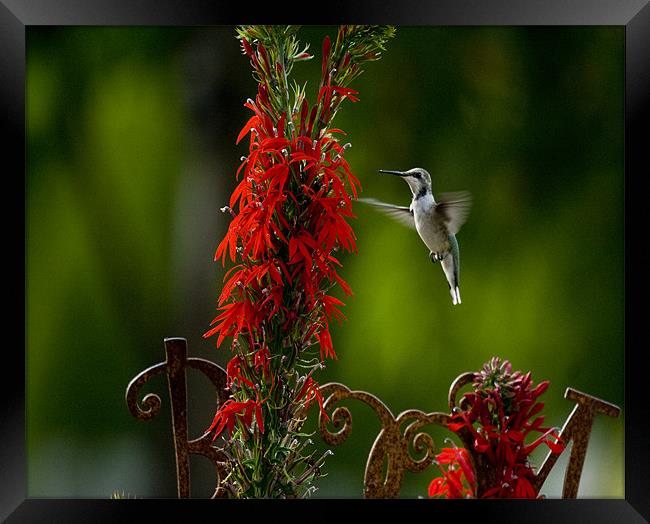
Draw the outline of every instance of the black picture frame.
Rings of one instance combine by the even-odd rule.
[[[626,300],[625,323],[626,340],[625,351],[626,383],[625,394],[625,500],[470,501],[323,501],[251,501],[244,511],[273,511],[274,516],[297,515],[342,518],[338,503],[344,502],[351,510],[390,512],[418,511],[419,518],[451,519],[511,522],[646,522],[650,517],[650,493],[647,468],[650,464],[650,423],[646,389],[647,375],[643,360],[644,298],[648,289],[647,280],[648,244],[645,233],[649,206],[643,184],[648,145],[642,129],[650,120],[650,0],[439,0],[426,3],[415,0],[404,0],[390,4],[366,1],[321,3],[323,13],[313,9],[310,21],[306,3],[287,2],[258,5],[230,2],[171,0],[0,0],[0,84],[5,182],[15,183],[4,199],[5,221],[11,216],[7,204],[17,199],[20,186],[25,192],[25,38],[27,25],[170,25],[197,26],[248,23],[280,23],[335,24],[343,22],[406,25],[611,25],[625,27],[625,284]],[[44,522],[129,521],[146,514],[148,521],[161,514],[165,521],[190,518],[189,512],[200,511],[210,518],[233,518],[242,512],[242,504],[229,501],[32,499],[27,497],[24,359],[12,334],[3,344],[4,356],[0,384],[1,405],[0,412],[0,518],[12,522]],[[5,302],[15,317],[25,310],[25,279],[20,293],[20,280],[11,275],[12,266],[5,274]],[[25,268],[26,236],[21,247],[19,240],[5,251],[5,260]],[[5,315],[6,331],[13,334],[14,319]],[[12,354],[18,357],[18,363],[7,365]]]

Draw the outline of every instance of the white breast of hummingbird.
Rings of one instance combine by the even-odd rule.
[[[413,213],[416,229],[419,235],[427,247],[434,253],[448,251],[450,247],[448,238],[448,234],[444,222],[434,220],[435,201],[430,191],[424,195],[413,199],[410,207]]]

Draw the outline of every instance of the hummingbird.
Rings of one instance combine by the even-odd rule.
[[[373,199],[358,199],[376,207],[381,211],[404,225],[415,229],[424,243],[430,251],[429,256],[433,263],[440,262],[448,283],[453,305],[461,304],[459,285],[459,248],[456,235],[468,216],[471,203],[470,193],[466,191],[447,193],[441,193],[437,202],[432,194],[431,175],[423,168],[413,168],[407,171],[379,170],[379,172],[402,177],[407,183],[412,193],[412,200],[409,207],[393,205]]]

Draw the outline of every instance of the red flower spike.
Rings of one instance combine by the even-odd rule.
[[[295,113],[283,112],[278,107],[278,86],[269,80],[285,74],[284,63],[278,63],[276,50],[261,44],[251,33],[241,40],[243,52],[249,56],[259,83],[256,97],[243,105],[252,113],[237,135],[236,144],[240,144],[248,135],[248,154],[238,166],[235,177],[238,182],[229,199],[230,223],[215,252],[215,259],[225,265],[227,256],[234,263],[224,277],[216,315],[204,337],[215,337],[217,348],[229,337],[235,354],[226,367],[228,386],[239,386],[217,412],[210,428],[215,438],[226,431],[232,436],[238,427],[246,440],[246,429],[275,434],[269,425],[278,421],[263,407],[278,384],[285,388],[289,383],[271,356],[278,357],[287,345],[295,345],[303,353],[317,341],[321,360],[336,358],[330,331],[331,320],[342,321],[344,303],[329,290],[337,283],[348,296],[353,292],[338,273],[341,263],[334,255],[336,251],[356,252],[356,238],[348,220],[353,219],[352,199],[357,197],[360,185],[343,156],[346,149],[336,140],[344,131],[330,127],[330,121],[343,99],[358,100],[356,91],[339,85],[332,68],[350,67],[352,76],[356,71],[350,53],[339,53],[344,41],[336,42],[336,58],[329,37],[324,40],[322,79],[317,102],[312,107],[302,95],[290,108],[300,108]],[[444,489],[457,495],[466,489],[471,472],[459,455]],[[318,401],[321,416],[328,419],[318,384],[308,375],[296,398],[304,407]],[[288,59],[305,59],[307,55],[303,53]],[[259,395],[270,395],[262,401]]]
[[[531,373],[513,372],[510,362],[494,358],[484,366],[482,370],[474,375],[473,391],[464,394],[458,411],[453,414],[447,427],[454,432],[467,431],[473,436],[472,452],[483,455],[486,466],[494,469],[496,473],[495,485],[484,492],[482,497],[537,498],[533,482],[535,476],[528,456],[540,445],[545,443],[554,454],[562,453],[564,445],[552,428],[542,428],[544,417],[539,415],[545,404],[536,401],[548,388],[548,380],[533,386]],[[446,464],[448,468],[441,480],[436,480],[430,484],[428,492],[449,497],[459,496],[458,475],[462,472],[468,485],[472,488],[470,464],[453,457],[453,449],[448,449],[446,454],[440,453],[437,457],[439,464]],[[531,442],[526,444],[527,436],[533,432],[541,434]]]

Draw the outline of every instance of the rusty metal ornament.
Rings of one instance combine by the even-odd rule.
[[[126,390],[126,403],[132,414],[140,420],[150,420],[159,412],[161,404],[160,396],[150,393],[141,400],[147,409],[142,409],[137,400],[141,387],[153,377],[165,373],[167,377],[172,416],[172,423],[176,460],[178,498],[190,498],[190,481],[189,454],[195,454],[207,457],[215,466],[218,483],[225,473],[224,466],[226,457],[223,451],[213,445],[211,437],[207,434],[192,440],[188,440],[187,413],[187,395],[186,368],[190,367],[198,370],[209,378],[216,390],[218,406],[226,400],[226,372],[219,366],[205,359],[187,357],[187,340],[182,338],[168,338],[164,340],[166,361],[155,365],[143,371],[130,382]],[[217,489],[213,498],[224,496],[223,490]]]
[[[587,450],[591,430],[595,416],[601,414],[615,418],[619,417],[621,409],[614,405],[569,387],[565,391],[565,398],[576,402],[576,406],[566,420],[559,434],[560,438],[565,443],[572,442],[572,447],[564,481],[562,498],[569,499],[577,498],[578,488]],[[559,457],[549,452],[546,457],[536,476],[536,482],[535,487],[539,490]]]
[[[344,384],[330,383],[322,386],[321,391],[325,399],[324,406],[326,413],[342,400],[356,399],[370,406],[377,414],[382,424],[382,428],[373,445],[369,455],[364,478],[364,498],[398,498],[405,471],[422,471],[432,464],[434,457],[434,442],[429,434],[417,431],[431,424],[446,427],[451,415],[437,412],[426,414],[418,410],[407,410],[394,417],[390,411],[377,397],[362,391],[350,391]],[[577,403],[558,434],[567,447],[572,442],[571,452],[565,476],[562,497],[566,499],[576,498],[594,417],[599,413],[615,418],[620,415],[620,408],[590,395],[567,387],[564,397]],[[332,413],[331,422],[337,432],[327,430],[327,422],[322,414],[319,415],[320,432],[325,442],[331,445],[340,445],[352,431],[352,415],[347,407],[337,406]],[[483,461],[485,456],[474,451],[471,433],[460,431],[458,436],[469,453],[477,478],[477,497],[493,486],[491,467]],[[450,388],[447,402],[451,413],[457,408],[456,397],[461,388],[474,380],[474,372],[466,372],[457,377]],[[554,455],[550,451],[535,476],[534,487],[539,491],[560,455]],[[414,460],[409,453],[410,445],[418,453],[425,454],[421,459]],[[399,429],[406,420],[413,420],[402,434]],[[384,461],[389,462],[385,478],[382,474]]]
[[[325,400],[323,406],[326,412],[340,401],[352,399],[359,400],[372,408],[380,420],[382,427],[374,442],[368,457],[364,479],[364,498],[398,498],[405,471],[419,472],[430,466],[435,455],[433,441],[429,434],[416,431],[429,424],[446,425],[450,417],[447,413],[433,413],[427,414],[418,410],[408,410],[395,417],[387,406],[375,396],[363,391],[352,391],[345,385],[338,383],[327,383],[320,388]],[[326,418],[321,413],[319,417],[319,425],[322,438],[328,445],[339,445],[347,439],[352,429],[352,416],[348,407],[340,406],[334,409],[331,416],[331,423],[338,432],[328,430]],[[416,454],[424,454],[419,458],[414,458],[410,453],[411,445]],[[387,461],[386,475],[383,474],[383,464]],[[409,422],[403,433],[400,428]]]
[[[399,498],[405,471],[420,472],[431,466],[435,457],[435,444],[432,436],[422,430],[428,426],[440,426],[446,428],[451,416],[447,413],[437,412],[427,413],[413,409],[404,411],[397,416],[377,397],[364,391],[353,391],[343,384],[329,383],[319,387],[324,399],[323,407],[326,413],[331,412],[329,424],[335,429],[329,430],[327,419],[319,412],[319,431],[326,445],[336,446],[344,443],[352,432],[352,414],[348,406],[338,405],[341,401],[356,400],[370,407],[379,419],[381,428],[370,450],[364,475],[364,498]],[[221,405],[228,397],[226,389],[226,372],[219,366],[207,360],[187,357],[187,341],[182,338],[169,338],[164,340],[166,360],[143,371],[132,380],[126,389],[126,402],[132,414],[140,420],[150,420],[160,411],[161,400],[158,395],[148,394],[142,398],[143,409],[138,402],[139,392],[143,385],[157,375],[166,374],[172,413],[172,422],[176,459],[178,498],[190,497],[190,481],[189,454],[205,455],[215,466],[218,484],[213,498],[227,497],[226,490],[218,486],[225,475],[226,453],[214,445],[208,434],[188,441],[186,368],[196,368],[209,378],[216,390],[217,404]],[[566,447],[571,441],[572,446],[563,486],[562,498],[576,498],[592,426],[596,415],[601,414],[616,418],[621,414],[619,407],[572,388],[567,388],[564,397],[577,403],[558,434]],[[470,454],[477,478],[477,497],[492,486],[491,470],[481,454],[474,452],[471,434],[460,431],[458,436]],[[451,413],[457,408],[456,398],[461,388],[474,380],[474,372],[466,372],[457,377],[451,385],[448,396],[448,406]],[[534,487],[538,492],[560,456],[549,452],[535,476]]]

